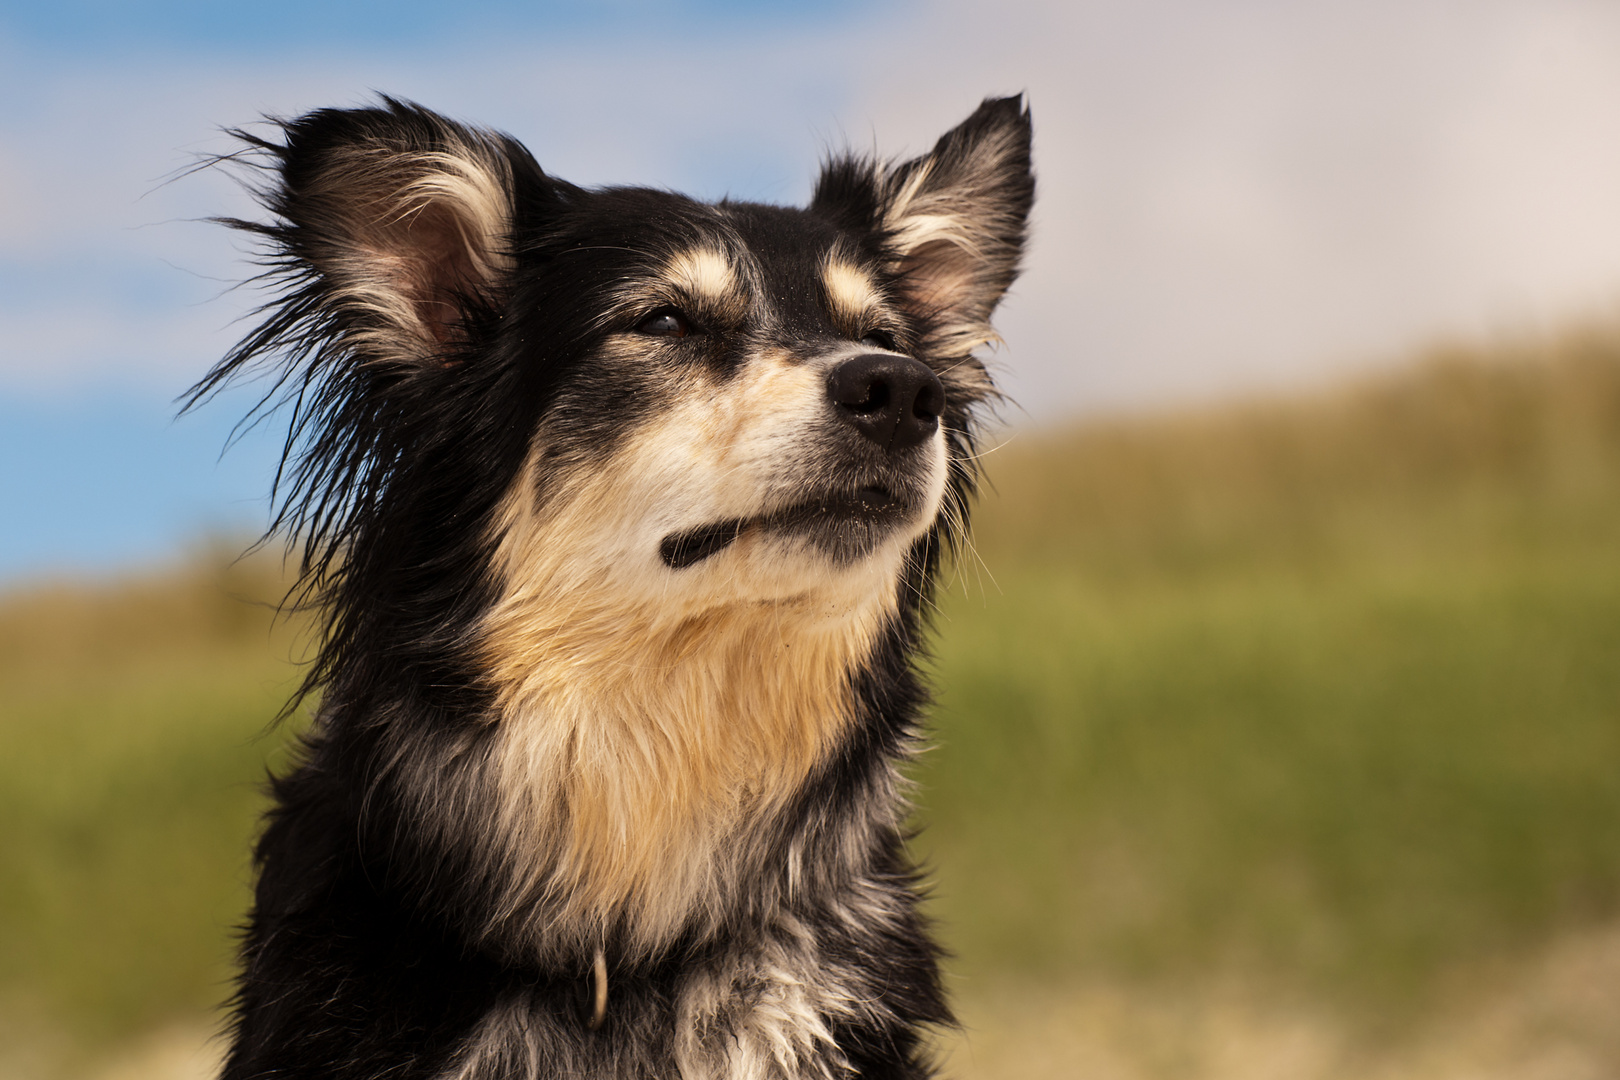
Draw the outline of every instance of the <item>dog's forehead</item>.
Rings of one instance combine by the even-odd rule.
[[[744,303],[789,327],[825,324],[830,305],[836,318],[869,307],[878,291],[873,270],[859,255],[856,240],[820,216],[804,209],[727,201],[713,206],[676,197],[658,213],[656,274],[678,290],[717,303]]]
[[[853,246],[837,228],[815,214],[799,209],[745,204],[726,207],[728,220],[734,227],[762,297],[774,310],[776,317],[787,327],[825,324],[828,304],[849,295],[857,282],[870,282],[870,273],[852,256]]]
[[[846,336],[878,321],[885,302],[880,269],[863,242],[812,210],[728,201],[710,205],[670,192],[623,188],[602,190],[586,201],[566,242],[576,251],[595,253],[614,305],[636,311],[651,303],[690,308],[695,318],[813,336],[832,332]]]

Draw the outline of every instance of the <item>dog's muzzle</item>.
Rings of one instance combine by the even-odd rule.
[[[854,557],[915,517],[923,498],[916,473],[921,458],[914,452],[937,434],[946,399],[942,382],[928,366],[912,358],[888,353],[871,353],[843,360],[829,370],[825,386],[832,430],[825,442],[837,456],[805,471],[820,476],[846,474],[845,482],[821,483],[781,506],[755,516],[726,519],[666,535],[660,543],[660,559],[672,569],[687,569],[723,551],[752,529],[813,539],[841,560]]]

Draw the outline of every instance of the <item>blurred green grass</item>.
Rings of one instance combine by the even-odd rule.
[[[920,769],[922,838],[937,884],[936,908],[969,978],[1010,972],[1171,981],[1237,969],[1310,990],[1383,1022],[1409,1013],[1461,966],[1520,953],[1565,930],[1620,914],[1620,339],[1590,330],[1538,345],[1438,352],[1409,369],[1313,398],[1112,421],[1009,443],[987,461],[999,494],[986,499],[975,558],[965,558],[939,616],[937,744]]]
[[[1236,967],[1375,1014],[1408,1012],[1460,965],[1528,949],[1567,930],[1620,917],[1620,333],[1599,329],[1538,343],[1440,352],[1393,373],[1317,396],[1111,420],[1017,438],[986,456],[992,491],[978,516],[976,554],[959,561],[938,614],[936,741],[918,766],[921,838],[954,968],[967,978],[1183,980]],[[246,901],[247,859],[264,767],[282,752],[287,732],[266,727],[291,688],[297,629],[234,597],[273,600],[283,584],[270,561],[233,563],[216,549],[183,570],[136,582],[23,589],[0,601],[0,970],[0,1014],[40,1016],[89,1047],[205,1010],[226,995],[231,931]]]
[[[0,1013],[0,1029],[38,1022],[70,1044],[90,1048],[175,1017],[210,1009],[227,994],[232,935],[247,902],[248,848],[260,810],[263,772],[282,747],[285,733],[267,728],[292,686],[293,627],[276,623],[266,602],[280,596],[279,576],[265,559],[236,563],[217,548],[196,558],[200,569],[99,586],[40,586],[12,594],[0,608],[0,821]]]

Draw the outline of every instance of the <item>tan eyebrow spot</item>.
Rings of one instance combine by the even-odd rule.
[[[823,264],[823,280],[832,316],[846,332],[853,334],[865,333],[869,328],[865,324],[873,312],[881,307],[882,296],[872,279],[864,270],[834,253],[829,253]]]
[[[711,248],[696,248],[676,255],[665,268],[665,275],[671,284],[694,299],[722,310],[736,306],[742,299],[737,279],[729,259],[724,253]]]

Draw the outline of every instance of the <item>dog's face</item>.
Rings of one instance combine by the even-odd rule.
[[[890,275],[827,224],[801,211],[755,206],[702,207],[675,196],[637,195],[635,202],[661,202],[662,236],[624,236],[616,248],[641,247],[610,274],[614,285],[599,302],[599,336],[560,385],[536,425],[534,449],[502,522],[508,536],[522,540],[507,564],[512,575],[532,574],[539,563],[587,587],[599,602],[607,596],[676,617],[710,606],[816,597],[849,607],[893,589],[904,557],[940,514],[947,478],[945,405],[982,394],[982,368],[940,372],[916,357],[914,325],[895,301]]]

